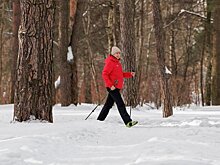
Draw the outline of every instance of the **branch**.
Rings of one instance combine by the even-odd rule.
[[[186,13],[186,14],[190,14],[197,17],[204,19],[207,19],[207,17],[203,15],[201,15],[195,12],[190,11],[183,9],[177,14],[176,18],[166,25],[163,27],[166,28],[172,24],[181,16]],[[213,20],[212,18],[211,20]]]

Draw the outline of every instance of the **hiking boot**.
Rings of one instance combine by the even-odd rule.
[[[137,124],[139,122],[137,121],[131,121],[127,123],[126,126],[127,127],[129,128]]]

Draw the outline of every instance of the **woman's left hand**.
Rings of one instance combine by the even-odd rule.
[[[131,72],[132,77],[134,77],[135,76],[135,72]]]

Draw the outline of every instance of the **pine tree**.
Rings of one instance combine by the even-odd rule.
[[[20,23],[21,12],[20,7],[20,0],[14,0],[13,3],[13,46],[12,50],[13,50],[12,54],[12,58],[10,59],[12,59],[11,72],[11,78],[12,82],[11,87],[11,103],[14,103],[14,93],[16,77],[16,62],[17,62],[16,60],[18,56],[19,45],[18,44],[18,31]]]
[[[164,107],[163,110],[163,117],[168,117],[172,115],[173,115],[172,104],[170,90],[169,79],[169,75],[166,73],[165,68],[166,68],[165,63],[165,35],[163,27],[163,23],[160,6],[160,0],[153,0],[153,13],[154,21],[155,35],[156,43],[157,55],[157,59],[159,66],[161,80],[161,84],[163,100]]]
[[[219,18],[220,10],[220,1],[218,0],[214,0],[214,13],[213,11],[214,19],[213,25],[214,31],[214,38],[213,45],[214,43],[213,60],[213,74],[212,91],[212,104],[215,105],[220,105],[220,70],[220,49],[219,45],[220,39],[220,16]]]
[[[17,78],[15,88],[15,97],[14,116],[14,120],[19,122],[26,121],[30,119],[34,119],[45,120],[49,122],[53,122],[52,111],[52,74],[53,70],[52,68],[53,54],[52,50],[53,42],[53,36],[52,31],[54,15],[54,0],[21,0],[21,25],[19,29],[19,53],[17,63]]]
[[[122,55],[124,62],[124,70],[127,71],[133,71],[134,73],[136,66],[136,61],[135,42],[134,18],[135,10],[135,1],[133,0],[121,0],[120,3],[120,21],[121,39]],[[133,79],[127,79],[125,85],[126,95],[125,99],[128,105],[132,105],[133,107],[137,106],[137,84],[134,77]]]

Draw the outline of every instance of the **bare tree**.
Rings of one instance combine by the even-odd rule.
[[[0,101],[1,103],[3,99],[2,94],[2,75],[3,69],[2,65],[3,49],[3,34],[4,26],[4,22],[2,21],[4,17],[4,2],[0,2]]]
[[[166,73],[165,56],[165,35],[163,27],[163,23],[160,6],[160,0],[153,0],[153,11],[155,34],[156,43],[157,55],[157,59],[158,61],[160,74],[162,91],[163,101],[164,106],[163,111],[163,117],[168,117],[172,115],[173,115],[172,104],[170,89],[169,80],[169,74]]]
[[[16,60],[18,56],[19,45],[18,44],[18,31],[20,23],[21,15],[20,4],[20,0],[14,0],[13,3],[13,44],[12,51],[13,49],[11,60],[11,82],[12,80],[11,87],[11,102],[14,103],[14,93],[16,77]]]
[[[208,54],[207,58],[208,64],[207,68],[206,83],[206,92],[205,99],[206,105],[211,105],[211,81],[212,65],[212,59],[213,53],[212,48],[213,50],[212,33],[212,29],[211,18],[212,14],[213,6],[212,4],[213,0],[207,0],[207,12],[206,29],[206,34],[207,50]]]
[[[88,60],[88,53],[86,50],[83,57],[84,63],[83,62],[84,72],[84,86],[85,90],[84,88],[85,92],[84,91],[85,95],[85,103],[92,103],[92,91],[91,84],[92,80],[91,73],[91,67],[90,60]]]
[[[72,65],[69,59],[67,59],[67,55],[69,43],[69,39],[68,35],[69,29],[68,31],[69,25],[69,0],[65,0],[67,1],[59,1],[59,38],[58,42],[59,48],[59,56],[58,54],[59,60],[59,70],[61,82],[60,85],[60,89],[59,87],[61,98],[60,96],[61,106],[69,106],[72,102],[72,79],[73,75],[72,70],[71,64]]]
[[[219,18],[220,12],[220,1],[218,0],[214,0],[214,13],[213,11],[214,20],[213,24],[214,28],[214,38],[213,45],[214,43],[213,60],[213,75],[212,92],[212,104],[215,105],[220,105],[220,86],[219,88],[220,82],[220,49],[219,45],[220,41],[220,16]]]
[[[134,18],[135,10],[135,0],[121,0],[120,3],[120,20],[121,40],[121,46],[123,54],[124,66],[124,70],[127,71],[135,71],[136,65],[136,61],[135,42]],[[125,85],[125,100],[128,105],[132,105],[134,107],[138,105],[137,98],[137,87],[136,78],[131,78],[133,79],[127,79]]]
[[[117,24],[116,25],[117,21],[117,4],[118,4],[117,0],[111,0],[111,5],[109,9],[108,18],[108,27],[106,31],[107,31],[108,39],[108,49],[109,53],[111,51],[111,47],[115,45],[116,45],[116,35],[117,31],[116,33],[117,26],[116,28]]]
[[[82,32],[83,28],[82,23],[82,17],[84,6],[86,2],[85,2],[82,0],[77,0],[77,3],[75,3],[76,7],[75,15],[74,23],[73,24],[71,33],[70,44],[69,44],[72,48],[73,53],[72,68],[73,78],[72,82],[73,88],[72,87],[73,100],[73,104],[77,105],[79,101],[78,100],[79,91],[78,88],[78,70],[77,65],[78,61],[78,57],[80,54],[79,49],[79,45],[80,39]]]
[[[21,0],[21,25],[19,29],[19,54],[17,62],[17,76],[15,92],[14,119],[16,121],[20,122],[29,120],[34,119],[45,120],[49,122],[53,122],[52,111],[52,89],[53,81],[52,74],[53,70],[52,68],[53,54],[52,50],[53,42],[53,36],[52,32],[54,13],[54,0],[41,0],[37,1],[33,0]]]
[[[142,72],[143,70],[144,62],[143,58],[144,60],[143,50],[144,44],[143,46],[144,42],[144,25],[145,21],[144,16],[144,0],[141,0],[140,3],[140,18],[138,20],[138,28],[136,28],[138,36],[137,35],[138,40],[137,45],[136,43],[138,50],[137,57],[138,61],[137,66],[137,73],[136,75],[137,79],[136,77],[137,90],[138,94],[137,92],[138,101],[140,104],[140,96],[141,98],[140,94],[142,89],[139,87],[141,87],[141,83],[143,74]]]

